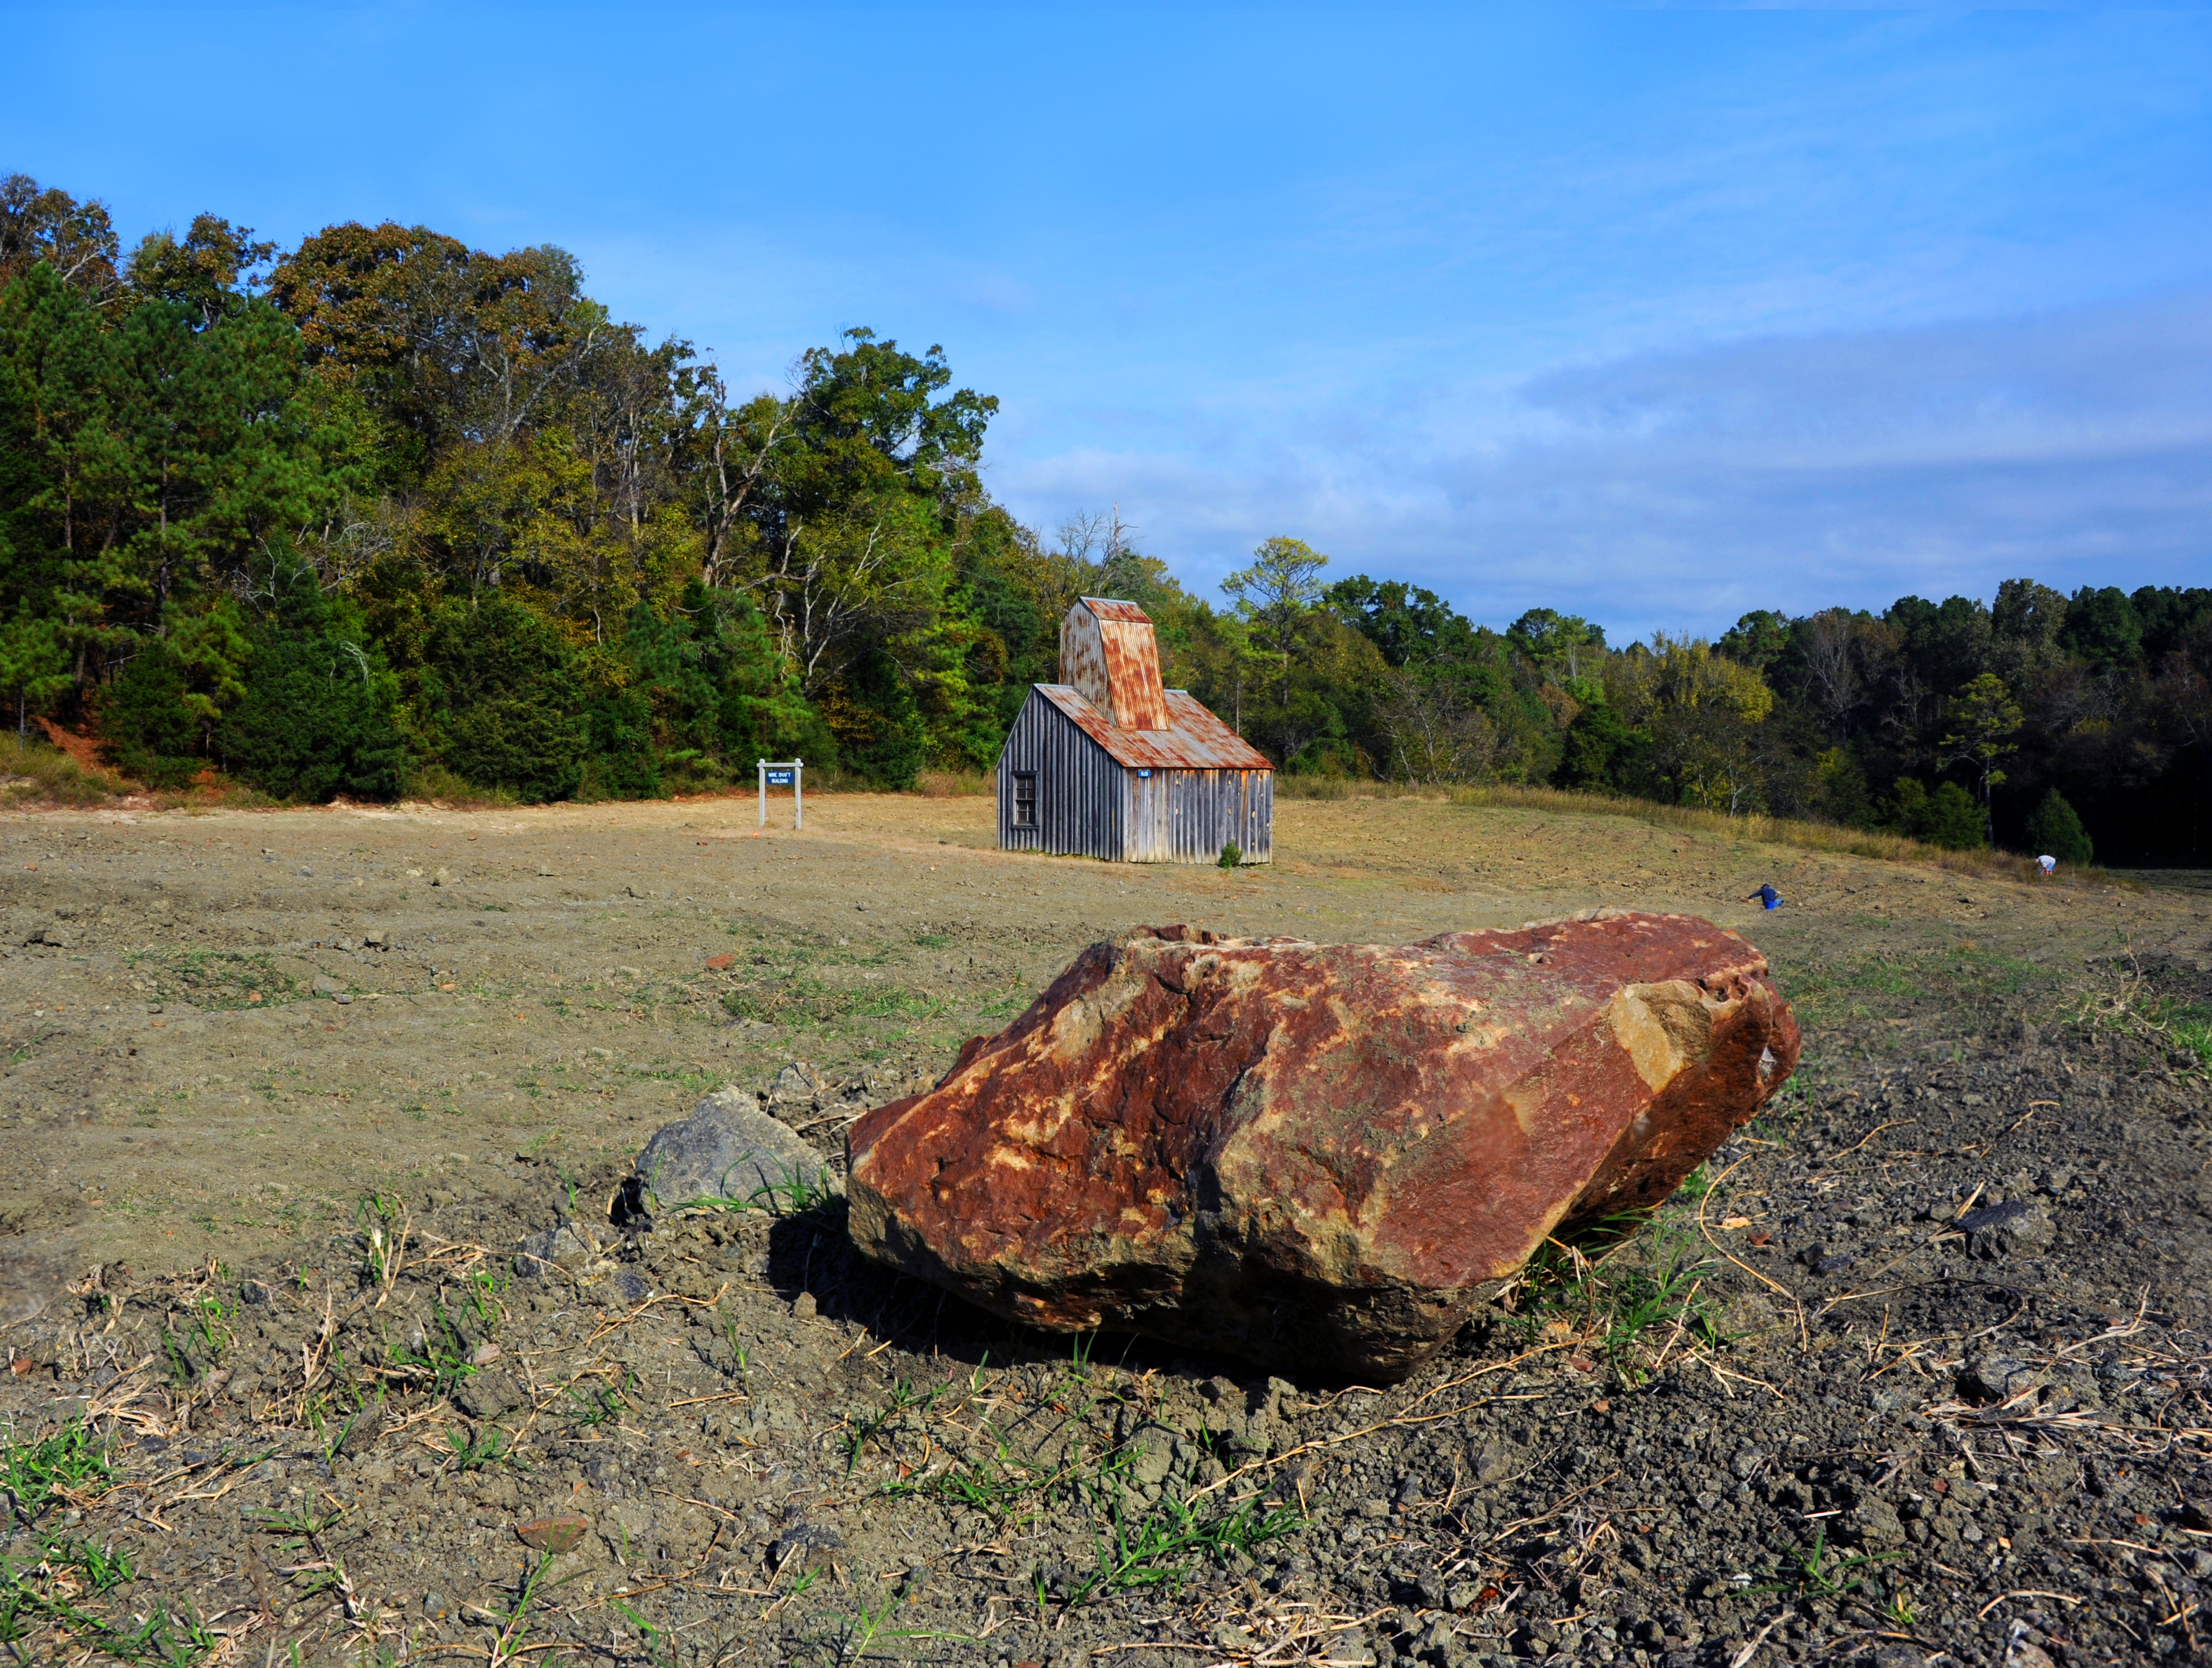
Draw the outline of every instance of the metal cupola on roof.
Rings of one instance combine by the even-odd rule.
[[[1170,727],[1153,628],[1140,606],[1127,601],[1082,598],[1070,609],[1060,627],[1060,680],[1076,690],[1124,730],[1158,731]]]
[[[1246,861],[1269,861],[1272,855],[1272,764],[1187,691],[1164,688],[1152,623],[1139,606],[1127,600],[1081,597],[1061,621],[1060,683],[1035,685],[1011,731],[999,763],[1000,843],[1004,848],[1139,861],[1215,862],[1231,843]]]

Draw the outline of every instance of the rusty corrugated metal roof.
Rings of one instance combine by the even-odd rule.
[[[1139,768],[1249,770],[1273,770],[1272,763],[1185,691],[1164,691],[1166,727],[1136,731],[1118,725],[1081,691],[1066,685],[1038,685],[1034,687],[1123,765]]]
[[[1109,686],[1112,696],[1111,713],[1124,729],[1148,732],[1164,730],[1170,727],[1153,629],[1140,615],[1138,623],[1118,618],[1103,618],[1100,623]]]
[[[1154,731],[1169,727],[1153,629],[1143,610],[1132,602],[1083,597],[1072,606],[1061,627],[1060,677],[1064,684],[1079,690],[1109,720],[1126,730]]]
[[[1139,605],[1127,600],[1087,597],[1078,600],[1102,620],[1115,620],[1149,626],[1152,623]]]

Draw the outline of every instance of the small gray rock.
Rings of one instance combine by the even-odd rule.
[[[825,1159],[787,1125],[760,1111],[751,1094],[726,1088],[701,1101],[689,1117],[658,1129],[639,1155],[636,1173],[659,1208],[667,1209],[693,1200],[727,1199],[754,1202],[766,1208],[776,1204],[778,1191],[799,1182],[818,1187],[831,1184]]]
[[[361,1409],[342,1428],[343,1433],[337,1446],[336,1453],[354,1458],[368,1451],[383,1432],[386,1422],[381,1404],[373,1404]]]
[[[1847,1524],[1860,1544],[1869,1548],[1886,1549],[1902,1546],[1907,1537],[1905,1527],[1892,1503],[1877,1496],[1869,1496],[1852,1509]]]
[[[1149,1423],[1138,1428],[1128,1446],[1133,1455],[1128,1475],[1141,1487],[1152,1487],[1163,1483],[1171,1470],[1173,1433],[1159,1426]]]
[[[1968,1254],[1981,1260],[1999,1261],[2016,1255],[2034,1255],[2049,1249],[2055,1237],[2055,1223],[2047,1208],[2030,1200],[2016,1199],[1970,1211],[1959,1218],[1956,1227],[1968,1235]]]
[[[453,1399],[471,1418],[490,1419],[514,1409],[524,1400],[521,1388],[509,1373],[499,1368],[484,1369],[462,1379],[454,1391]]]
[[[1334,1664],[1372,1665],[1379,1659],[1364,1630],[1354,1628],[1340,1634],[1327,1641],[1325,1660]]]
[[[535,1278],[555,1268],[573,1275],[588,1261],[595,1249],[570,1225],[564,1225],[527,1236],[521,1242],[515,1268],[519,1277]]]
[[[67,1300],[67,1275],[58,1263],[24,1248],[24,1240],[17,1239],[12,1251],[6,1239],[0,1239],[0,1327],[32,1320],[52,1305]],[[7,1211],[0,1207],[0,1225],[4,1225]]]
[[[767,1092],[771,1102],[810,1101],[821,1090],[821,1081],[811,1065],[804,1062],[791,1062],[781,1069]]]
[[[804,1553],[839,1550],[845,1545],[842,1533],[830,1526],[802,1523],[792,1526],[777,1538],[772,1549],[772,1562],[779,1568],[794,1556]]]
[[[344,988],[339,982],[327,976],[317,975],[311,981],[311,989],[313,995],[320,996],[332,996],[340,993]]]
[[[1969,1359],[1959,1378],[1959,1389],[1971,1398],[1982,1403],[2004,1402],[2034,1388],[2043,1382],[2043,1375],[2035,1368],[2020,1361],[1994,1354],[1984,1354]]]

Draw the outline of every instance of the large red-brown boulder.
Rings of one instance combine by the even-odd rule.
[[[854,1125],[849,1141],[850,1232],[864,1252],[1009,1318],[1047,1328],[1132,1331],[1241,1355],[1273,1368],[1372,1380],[1401,1376],[1454,1336],[1471,1308],[1514,1274],[1546,1237],[1656,1205],[1783,1083],[1798,1059],[1799,1032],[1759,953],[1733,933],[1696,917],[1595,911],[1516,931],[1455,932],[1403,947],[1219,938],[1182,927],[1139,930],[1087,950],[1018,1021],[994,1038],[974,1038],[934,1090],[879,1107]]]

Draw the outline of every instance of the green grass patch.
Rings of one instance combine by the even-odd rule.
[[[2051,968],[2024,959],[1989,951],[1971,941],[1866,955],[1796,969],[1787,977],[1788,995],[1807,1028],[1838,1029],[1901,1017],[1915,1007],[1932,1002],[1967,1003],[2004,998],[2057,999],[2060,981]]]
[[[506,1446],[506,1433],[488,1422],[471,1432],[465,1429],[448,1434],[447,1440],[452,1464],[458,1472],[466,1472],[516,1458],[514,1453]]]
[[[870,1479],[885,1495],[923,1495],[991,1519],[1000,1534],[1016,1533],[1054,1513],[1087,1522],[1092,1555],[1073,1565],[1037,1566],[1030,1573],[1039,1611],[1071,1610],[1112,1594],[1157,1589],[1177,1592],[1206,1561],[1231,1565],[1304,1522],[1298,1512],[1259,1501],[1249,1488],[1233,1497],[1201,1484],[1225,1476],[1218,1440],[1203,1428],[1182,1441],[1165,1469],[1144,1464],[1152,1443],[1168,1440],[1163,1428],[1139,1417],[1135,1431],[1127,1423],[1152,1406],[1143,1387],[1094,1369],[1085,1339],[1062,1361],[1033,1361],[1003,1371],[979,1366],[963,1384],[923,1388],[902,1379],[874,1409],[849,1413],[841,1446],[848,1479]]]
[[[16,1662],[63,1661],[94,1654],[124,1662],[190,1665],[207,1660],[222,1643],[193,1610],[154,1603],[138,1617],[114,1617],[88,1607],[139,1578],[126,1551],[83,1537],[55,1536],[38,1527],[39,1521],[54,1505],[110,1485],[116,1473],[107,1441],[75,1418],[50,1434],[27,1441],[0,1439],[0,1484],[8,1495],[15,1549],[0,1557],[0,1644]]]
[[[301,1000],[306,994],[294,977],[276,967],[266,954],[216,950],[155,951],[131,952],[125,963],[134,986],[149,1000],[185,1001],[203,1008],[223,1010],[283,1004]]]
[[[2212,1002],[2205,1000],[2207,986],[2170,966],[2154,964],[2148,971],[2130,951],[2112,959],[2103,977],[2081,1001],[2073,1018],[2080,1024],[2127,1033],[2165,1049],[2191,1073],[2212,1072]]]
[[[1065,1601],[1069,1609],[1102,1593],[1159,1588],[1178,1595],[1200,1561],[1226,1565],[1234,1556],[1251,1557],[1264,1543],[1292,1532],[1304,1523],[1303,1514],[1285,1507],[1267,1508],[1255,1501],[1221,1507],[1164,1495],[1158,1505],[1131,1522],[1116,1504],[1096,1539],[1097,1572],[1070,1591]]]
[[[0,1472],[17,1519],[27,1525],[34,1522],[64,1492],[104,1487],[115,1475],[107,1442],[79,1419],[72,1418],[51,1434],[23,1443],[9,1439],[0,1448]]]
[[[2193,1054],[2203,1067],[2212,1068],[2212,1014],[2191,1014],[2170,1021],[2170,1029],[2172,1039],[2178,1045]]]
[[[1816,1530],[1811,1547],[1796,1552],[1767,1580],[1747,1589],[1748,1593],[1786,1595],[1799,1599],[1841,1597],[1856,1588],[1883,1563],[1905,1556],[1903,1552],[1843,1554],[1825,1546],[1825,1524]]]
[[[801,976],[739,985],[722,995],[721,1006],[732,1017],[795,1028],[845,1026],[860,1021],[889,1020],[918,1020],[935,1018],[951,1009],[944,999],[893,985],[842,986]]]
[[[1518,1317],[1531,1339],[1559,1331],[1607,1359],[1626,1385],[1643,1382],[1650,1354],[1683,1343],[1712,1348],[1727,1342],[1719,1324],[1717,1305],[1705,1294],[1717,1262],[1686,1223],[1662,1216],[1616,1219],[1577,1244],[1549,1239],[1530,1259],[1508,1300],[1509,1312]],[[1682,1192],[1694,1191],[1695,1178]]]

